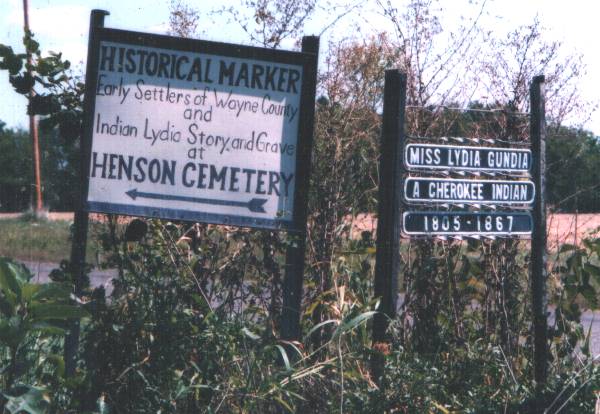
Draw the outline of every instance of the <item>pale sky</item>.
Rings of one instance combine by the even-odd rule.
[[[108,10],[111,14],[106,19],[106,27],[165,34],[168,28],[170,0],[30,0],[30,25],[43,51],[52,50],[61,52],[80,70],[86,58],[87,38],[90,10],[97,8]],[[594,8],[595,2],[587,0],[572,0],[568,3],[557,0],[489,0],[486,7],[493,30],[504,32],[519,25],[531,23],[537,14],[552,40],[559,40],[564,43],[565,51],[582,53],[588,72],[582,77],[580,85],[583,90],[583,98],[598,103],[600,98],[594,75],[600,72],[600,53],[596,44],[594,29],[597,24],[598,11]],[[0,43],[10,45],[17,51],[22,52],[23,20],[22,0],[0,0]],[[10,127],[26,127],[28,123],[25,98],[13,92],[6,71],[0,71],[0,119]],[[200,22],[200,38],[218,41],[247,43],[247,36],[235,25],[214,24],[205,14]],[[336,31],[329,31],[321,38],[323,47],[330,38],[344,33],[351,24],[358,22],[365,26],[365,31],[381,29],[381,18],[375,14],[363,9],[359,15],[348,14],[339,24]],[[469,0],[441,0],[440,4],[445,9],[443,25],[448,26],[458,19]],[[306,27],[305,34],[318,34],[329,22],[330,16],[318,15]],[[600,136],[600,111],[596,111],[584,127]],[[207,1],[188,1],[189,4],[207,7]],[[218,7],[221,2],[215,1],[208,7]],[[400,7],[406,2],[396,1]],[[234,0],[227,4],[238,4]]]

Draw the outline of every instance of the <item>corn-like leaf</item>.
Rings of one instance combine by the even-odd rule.
[[[19,284],[15,273],[12,267],[9,266],[9,261],[3,258],[0,258],[0,289],[4,294],[8,298],[12,297],[17,301],[19,301],[21,296],[21,288]]]
[[[53,301],[62,300],[68,300],[70,296],[71,292],[71,287],[66,283],[59,283],[53,282],[40,285],[39,284],[40,288],[36,291],[32,297],[33,300],[39,301],[48,299],[52,299]]]
[[[291,371],[292,369],[287,353],[284,348],[280,345],[275,345],[275,346],[279,351],[281,355],[285,365],[287,371]]]
[[[335,331],[332,337],[332,340],[336,340],[344,333],[353,329],[362,323],[366,321],[375,315],[378,311],[367,311],[355,317],[349,321],[341,324]]]
[[[331,324],[333,323],[338,325],[340,324],[340,320],[336,319],[330,319],[319,323],[309,330],[309,331],[305,337],[305,340],[309,338],[315,332],[322,327],[326,325]]]
[[[31,324],[30,329],[33,331],[39,331],[47,334],[58,335],[66,335],[66,330],[62,327],[46,322],[38,322]]]
[[[88,316],[87,312],[79,306],[48,303],[43,303],[39,304],[35,304],[30,307],[30,312],[32,319],[38,321],[56,319],[60,320],[71,319],[79,319]]]
[[[295,412],[294,411],[294,409],[286,402],[281,398],[277,396],[275,396],[274,399],[280,403],[283,407],[291,413]]]

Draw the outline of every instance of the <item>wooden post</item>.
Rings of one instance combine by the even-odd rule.
[[[547,260],[546,247],[547,243],[546,224],[546,207],[545,203],[546,191],[546,133],[544,75],[534,77],[530,88],[531,108],[531,117],[530,126],[533,162],[532,169],[532,178],[536,188],[533,209],[533,231],[531,245],[531,279],[533,318],[534,350],[534,376],[538,397],[543,390],[547,379],[548,342],[547,337],[547,295],[546,291],[547,269]]]
[[[36,219],[43,209],[43,201],[41,187],[41,168],[38,127],[36,117],[34,114],[29,114],[29,130],[32,143],[34,183],[33,182],[34,192],[32,203],[32,210]],[[26,35],[30,31],[28,7],[28,0],[23,0],[24,20],[24,28]],[[31,52],[28,48],[26,49],[28,66],[32,64],[32,59]],[[33,86],[32,86],[29,93],[29,101],[34,97],[35,93]],[[28,69],[28,72],[31,76],[31,69]]]
[[[381,151],[379,163],[379,188],[374,295],[380,300],[379,313],[374,316],[372,338],[374,344],[386,341],[386,332],[389,320],[394,318],[396,314],[397,289],[400,261],[401,211],[403,166],[402,155],[404,140],[404,125],[406,98],[406,75],[396,70],[387,70],[385,74],[383,118],[381,141]],[[376,380],[381,376],[383,367],[381,356],[376,356],[373,361],[373,373]]]
[[[94,105],[94,92],[96,80],[94,76],[97,66],[97,57],[92,55],[95,33],[96,29],[104,26],[104,17],[110,13],[103,10],[92,10],[91,14],[88,44],[88,57],[86,69],[86,92],[84,102],[84,117],[83,128],[80,140],[80,163],[79,167],[80,185],[79,191],[80,195],[75,211],[74,222],[74,230],[70,260],[75,296],[80,296],[85,286],[85,262],[88,227],[88,213],[83,208],[87,192],[87,182],[89,145],[91,144],[91,137],[87,136],[87,131],[91,131],[91,125],[93,125]],[[78,321],[74,321],[65,339],[65,371],[67,376],[73,376],[76,368],[76,357],[79,344],[80,325]]]
[[[300,322],[305,253],[309,182],[314,128],[314,108],[316,89],[316,66],[304,74],[303,96],[300,100],[308,105],[301,108],[299,139],[304,143],[302,152],[298,158],[304,164],[301,169],[297,167],[297,171],[302,171],[302,176],[297,177],[297,188],[294,206],[298,219],[299,230],[294,235],[291,245],[287,248],[286,257],[285,273],[283,283],[283,297],[281,321],[281,337],[286,340],[299,340],[301,336],[301,329]],[[302,42],[302,52],[318,56],[319,48],[319,36],[304,36]]]

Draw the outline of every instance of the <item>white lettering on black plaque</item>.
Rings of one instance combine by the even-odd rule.
[[[405,179],[404,190],[405,200],[410,203],[414,202],[427,203],[440,202],[445,203],[449,202],[458,203],[485,203],[505,205],[522,204],[532,204],[534,196],[534,184],[530,181],[484,180],[470,180],[409,177]]]
[[[512,149],[484,147],[459,146],[424,144],[407,144],[405,148],[404,158],[406,167],[410,170],[435,169],[454,170],[465,170],[525,173],[530,170],[532,159],[530,149]]]
[[[532,230],[532,218],[529,212],[450,212],[428,211],[403,212],[403,230],[406,235],[497,235],[501,236],[520,235],[530,235]]]

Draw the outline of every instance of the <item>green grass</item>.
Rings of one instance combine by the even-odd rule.
[[[32,220],[26,217],[14,219],[0,219],[0,255],[21,260],[59,263],[62,259],[69,259],[71,247],[71,230],[72,222],[66,221]],[[95,262],[95,245],[88,240],[87,257],[87,262]]]

